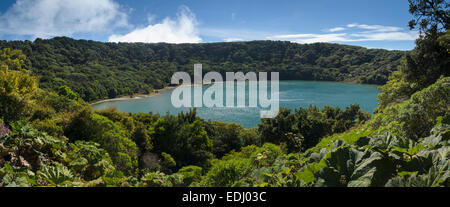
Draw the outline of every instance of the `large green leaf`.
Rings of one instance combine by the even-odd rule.
[[[44,166],[42,167],[44,168],[39,171],[40,178],[41,177],[47,181],[55,186],[65,186],[70,185],[70,181],[72,180],[73,176],[73,175],[70,170],[66,167],[62,165],[57,165],[55,166]]]
[[[390,172],[393,168],[391,163],[386,161],[380,153],[376,152],[372,152],[368,150],[361,151],[348,147],[344,148],[340,148],[335,151],[331,152],[325,162],[327,166],[320,170],[317,175],[318,177],[317,186],[350,186],[354,187],[371,186],[376,186],[381,184],[373,181],[383,180],[375,177],[384,176]],[[376,173],[379,171],[388,169],[388,173]]]
[[[391,179],[387,182],[386,186],[389,187],[443,187],[448,186],[450,178],[450,166],[448,161],[444,162],[443,160],[440,165],[432,166],[427,174],[418,175],[415,173],[409,176],[398,176]]]

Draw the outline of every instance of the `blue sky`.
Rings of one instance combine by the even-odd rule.
[[[107,42],[158,42],[185,43],[261,40],[283,40],[301,43],[328,42],[363,46],[370,48],[377,48],[407,50],[414,48],[414,40],[417,36],[417,32],[408,30],[407,24],[411,17],[408,11],[408,0],[323,0],[319,1],[287,0],[195,0],[188,1],[178,0],[65,0],[2,0],[0,4],[0,39],[12,40],[21,39],[50,38],[56,36],[67,36],[79,39],[88,39]]]

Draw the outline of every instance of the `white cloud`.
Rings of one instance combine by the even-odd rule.
[[[418,38],[418,33],[416,32],[385,32],[383,33],[365,33],[353,34],[350,36],[361,38],[357,40],[360,41],[381,41],[385,40],[392,41],[397,41],[414,40]]]
[[[197,21],[194,13],[191,12],[188,7],[183,6],[180,9],[175,20],[168,17],[164,19],[161,23],[153,24],[152,25],[150,21],[148,26],[144,28],[138,28],[125,35],[113,35],[109,37],[109,42],[134,42],[155,43],[159,42],[174,43],[198,43],[202,41],[198,34]]]
[[[355,24],[348,24],[347,27],[352,28],[358,30],[351,33],[333,33],[334,32],[345,30],[345,28],[341,27],[335,27],[326,31],[331,32],[331,33],[319,34],[289,34],[275,35],[267,37],[266,39],[277,40],[282,40],[295,42],[300,43],[330,42],[351,42],[374,41],[409,41],[414,40],[418,38],[418,33],[413,31],[403,31],[404,29],[397,27],[377,25]]]
[[[347,37],[346,39],[347,34],[345,33],[335,33],[331,34],[300,34],[282,35],[278,35],[267,37],[267,39],[276,40],[284,40],[291,41],[299,43],[307,43],[305,44],[320,42],[347,42]]]
[[[400,31],[403,29],[399,27],[388,26],[376,25],[372,25],[360,24],[354,23],[352,24],[348,24],[347,27],[352,28],[357,28],[361,29],[370,30],[376,32],[391,32]]]
[[[0,33],[16,35],[28,35],[35,38],[38,37],[46,38],[54,36],[70,36],[76,33],[87,33],[111,31],[114,29],[122,27],[128,27],[127,14],[121,10],[119,5],[113,0],[30,0],[17,0],[15,4],[0,16]]]
[[[238,38],[225,38],[224,41],[227,42],[231,42],[244,41],[244,39]]]
[[[343,27],[334,27],[336,28],[332,28],[327,31],[331,32],[336,32],[345,30],[345,28]]]

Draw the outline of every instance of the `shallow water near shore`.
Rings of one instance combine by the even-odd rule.
[[[378,103],[376,99],[379,92],[376,85],[372,85],[350,84],[334,82],[302,81],[279,81],[279,101],[280,107],[295,109],[302,107],[307,107],[314,105],[321,107],[328,105],[344,109],[349,105],[357,103],[365,111],[372,112]],[[148,112],[164,114],[168,112],[171,114],[177,114],[183,111],[185,112],[190,110],[190,108],[175,108],[171,102],[171,96],[174,89],[168,89],[150,97],[135,99],[129,99],[105,102],[92,105],[93,109],[105,109],[111,107],[115,107],[120,111],[133,113],[142,112]],[[206,120],[215,120],[227,122],[235,122],[247,128],[256,127],[260,122],[260,112],[261,108],[255,108],[247,107],[241,108],[213,107],[215,108],[199,107],[197,111],[198,116]],[[203,86],[194,86],[191,88],[198,87],[202,87],[203,92],[208,89],[211,85]],[[246,103],[248,106],[248,83],[246,83]],[[225,94],[226,90],[224,90],[224,106],[226,101]],[[270,95],[270,83],[267,90]],[[192,91],[193,98],[199,98],[199,96],[195,97]]]

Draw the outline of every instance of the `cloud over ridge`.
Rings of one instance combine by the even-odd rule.
[[[186,6],[182,6],[177,14],[177,18],[173,19],[169,17],[165,18],[162,22],[154,24],[149,23],[148,27],[142,28],[138,28],[124,35],[111,35],[108,40],[110,42],[133,42],[156,43],[160,42],[173,43],[198,43],[202,41],[202,40],[198,34],[197,24],[198,25],[196,17],[194,13]]]
[[[77,33],[91,33],[111,31],[117,28],[125,27],[129,27],[127,14],[120,9],[120,5],[113,0],[18,0],[6,12],[0,15],[0,32],[4,34],[17,35],[27,35],[35,38],[39,37],[43,38],[47,38],[55,36],[71,36]]]
[[[328,33],[320,34],[285,34],[273,35],[266,38],[266,39],[277,40],[283,40],[301,43],[331,42],[351,42],[374,41],[410,41],[414,40],[418,38],[418,33],[414,31],[403,31],[404,29],[399,27],[376,25],[371,25],[352,23],[354,24],[348,24],[346,28],[342,27],[338,27],[332,28],[327,30]],[[359,30],[351,32],[347,31],[344,33],[334,33],[339,31],[350,30],[348,29]]]

